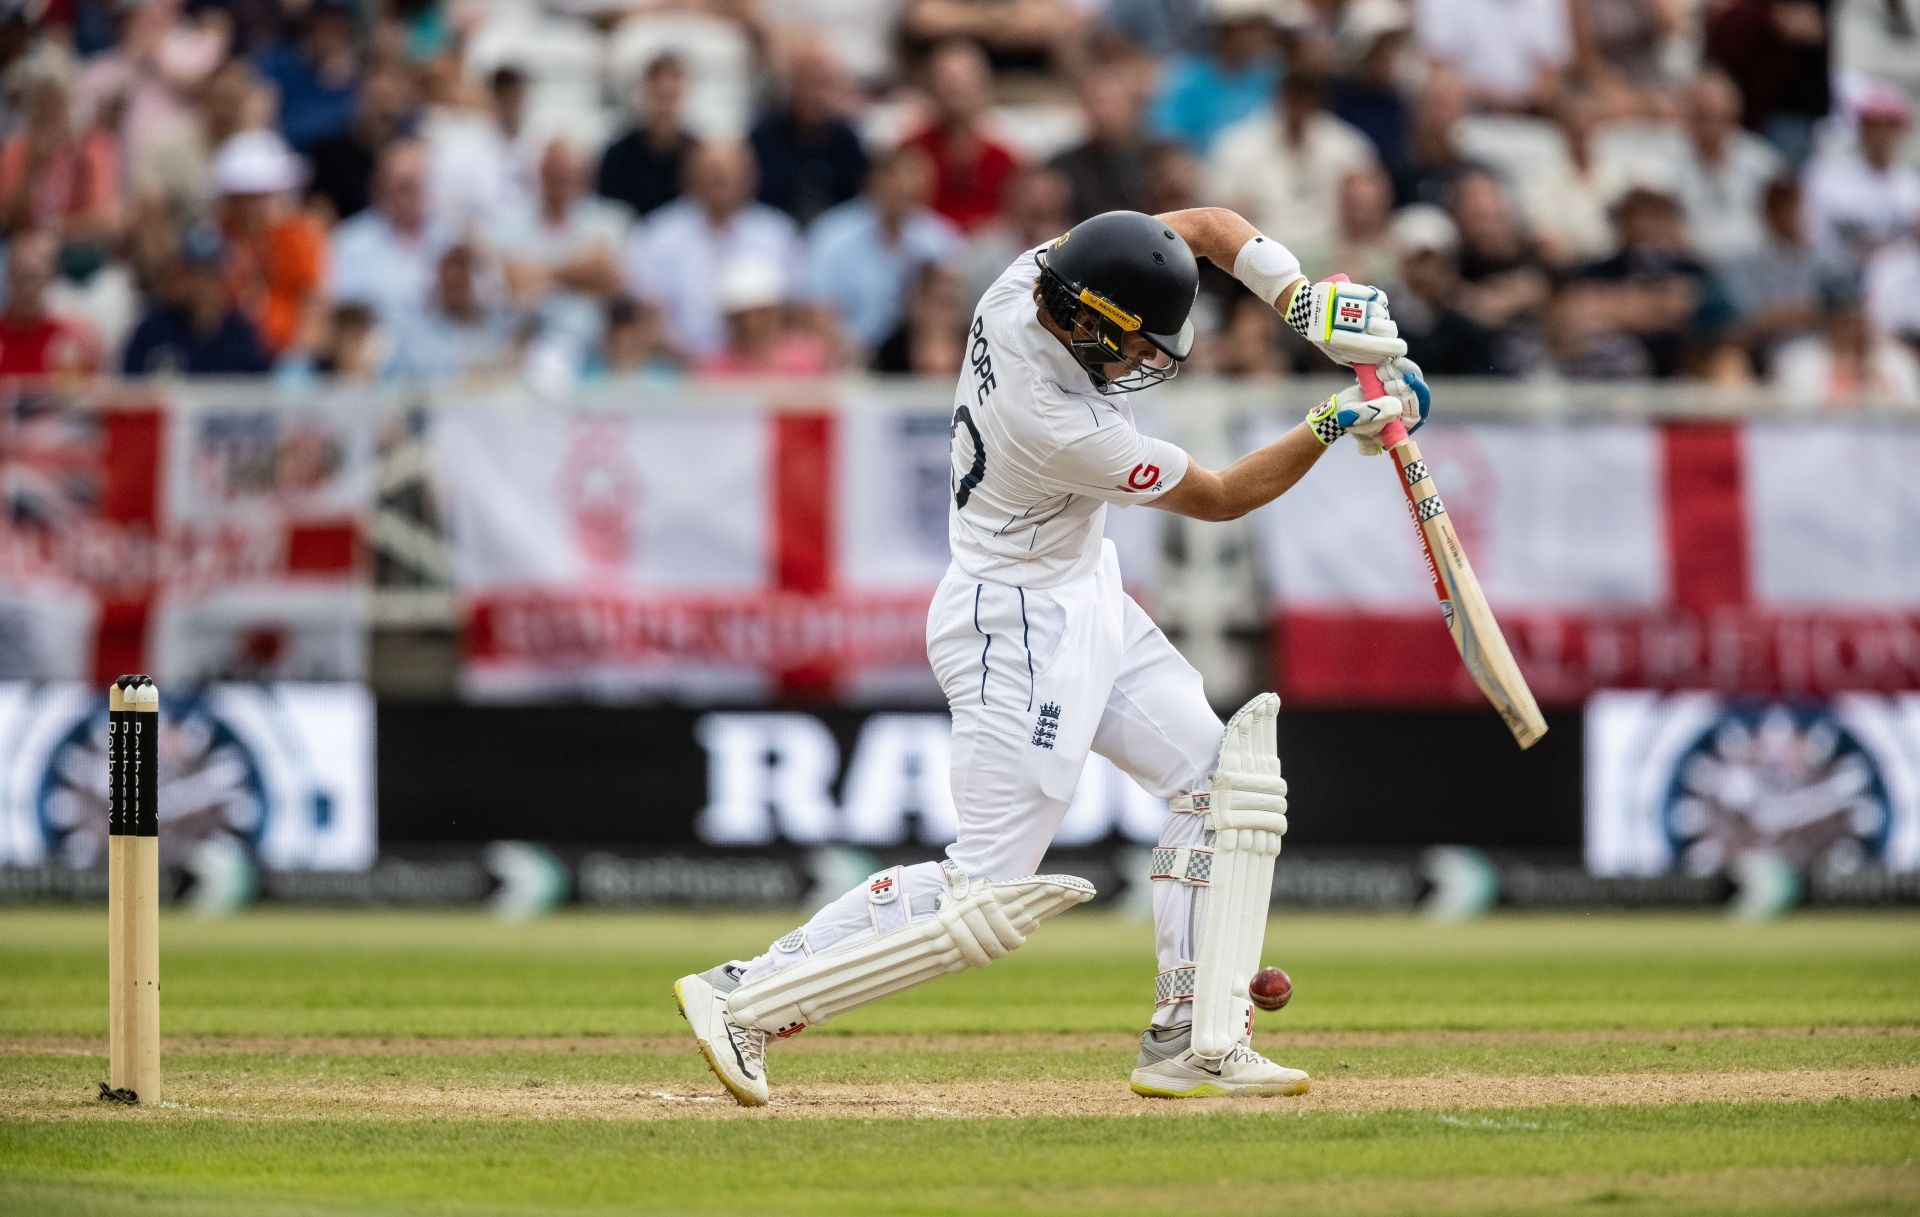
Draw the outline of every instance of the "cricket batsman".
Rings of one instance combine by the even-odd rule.
[[[952,713],[951,784],[959,830],[944,859],[885,869],[833,901],[751,961],[725,963],[676,982],[675,998],[713,1072],[743,1106],[768,1103],[768,1044],[941,975],[990,963],[1019,947],[1040,923],[1095,894],[1082,878],[1035,873],[1068,807],[1089,752],[1100,753],[1170,808],[1152,863],[1158,972],[1131,1088],[1141,1095],[1175,1098],[1305,1093],[1309,1077],[1253,1050],[1248,983],[1258,964],[1287,805],[1276,744],[1277,696],[1260,694],[1222,724],[1205,697],[1200,677],[1123,589],[1114,546],[1103,537],[1107,506],[1151,506],[1209,522],[1237,519],[1287,493],[1343,434],[1368,444],[1395,418],[1412,431],[1425,420],[1431,397],[1389,315],[1386,294],[1369,285],[1308,281],[1296,257],[1229,209],[1197,208],[1156,216],[1118,210],[1093,217],[1017,259],[983,295],[972,321],[951,427],[950,565],[928,611],[927,651]],[[1191,352],[1199,256],[1225,268],[1338,364],[1379,366],[1385,396],[1368,400],[1358,384],[1319,404],[1282,438],[1214,472],[1176,446],[1139,433],[1125,394],[1171,379]]]

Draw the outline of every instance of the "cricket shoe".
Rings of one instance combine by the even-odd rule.
[[[703,973],[684,976],[675,983],[674,992],[679,1011],[690,1024],[700,1052],[715,1075],[741,1106],[761,1106],[770,1102],[765,1066],[765,1057],[769,1034],[735,1022],[728,1011],[728,996],[739,983],[740,966],[729,963]]]
[[[1157,1098],[1196,1098],[1238,1096],[1286,1096],[1306,1094],[1310,1087],[1309,1076],[1303,1071],[1278,1065],[1245,1044],[1238,1044],[1222,1058],[1204,1058],[1191,1051],[1191,1024],[1172,1029],[1178,1033],[1158,1040],[1153,1029],[1143,1034],[1140,1053],[1130,1084],[1133,1093]]]

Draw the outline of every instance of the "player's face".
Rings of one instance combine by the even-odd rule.
[[[1107,364],[1107,372],[1110,379],[1117,379],[1138,369],[1164,370],[1172,364],[1172,359],[1138,331],[1123,334],[1121,345],[1124,361]]]

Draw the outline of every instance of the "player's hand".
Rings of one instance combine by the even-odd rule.
[[[1390,318],[1387,295],[1378,288],[1353,282],[1331,280],[1299,285],[1283,311],[1289,325],[1334,361],[1347,366],[1358,364],[1383,364],[1406,353],[1406,343],[1398,337],[1396,323]]]
[[[1418,365],[1410,359],[1402,357],[1377,367],[1383,388],[1388,394],[1400,400],[1403,406],[1401,420],[1410,435],[1424,424],[1431,410],[1432,400],[1431,391]],[[1378,455],[1382,449],[1377,438],[1377,428],[1372,435],[1361,434],[1354,428],[1359,452],[1363,455]]]
[[[1400,357],[1379,366],[1383,396],[1370,398],[1359,384],[1346,388],[1309,412],[1306,419],[1314,435],[1325,445],[1352,431],[1366,453],[1379,453],[1378,435],[1388,423],[1398,420],[1411,432],[1423,424],[1431,408],[1431,394],[1416,363]]]

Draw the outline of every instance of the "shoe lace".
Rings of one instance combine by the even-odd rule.
[[[743,1061],[757,1072],[764,1072],[764,1066],[767,1044],[769,1037],[765,1032],[736,1025],[730,1028],[731,1035]]]
[[[1236,1043],[1228,1055],[1228,1059],[1235,1062],[1253,1065],[1262,1065],[1268,1063],[1263,1055],[1252,1049],[1249,1045]]]

